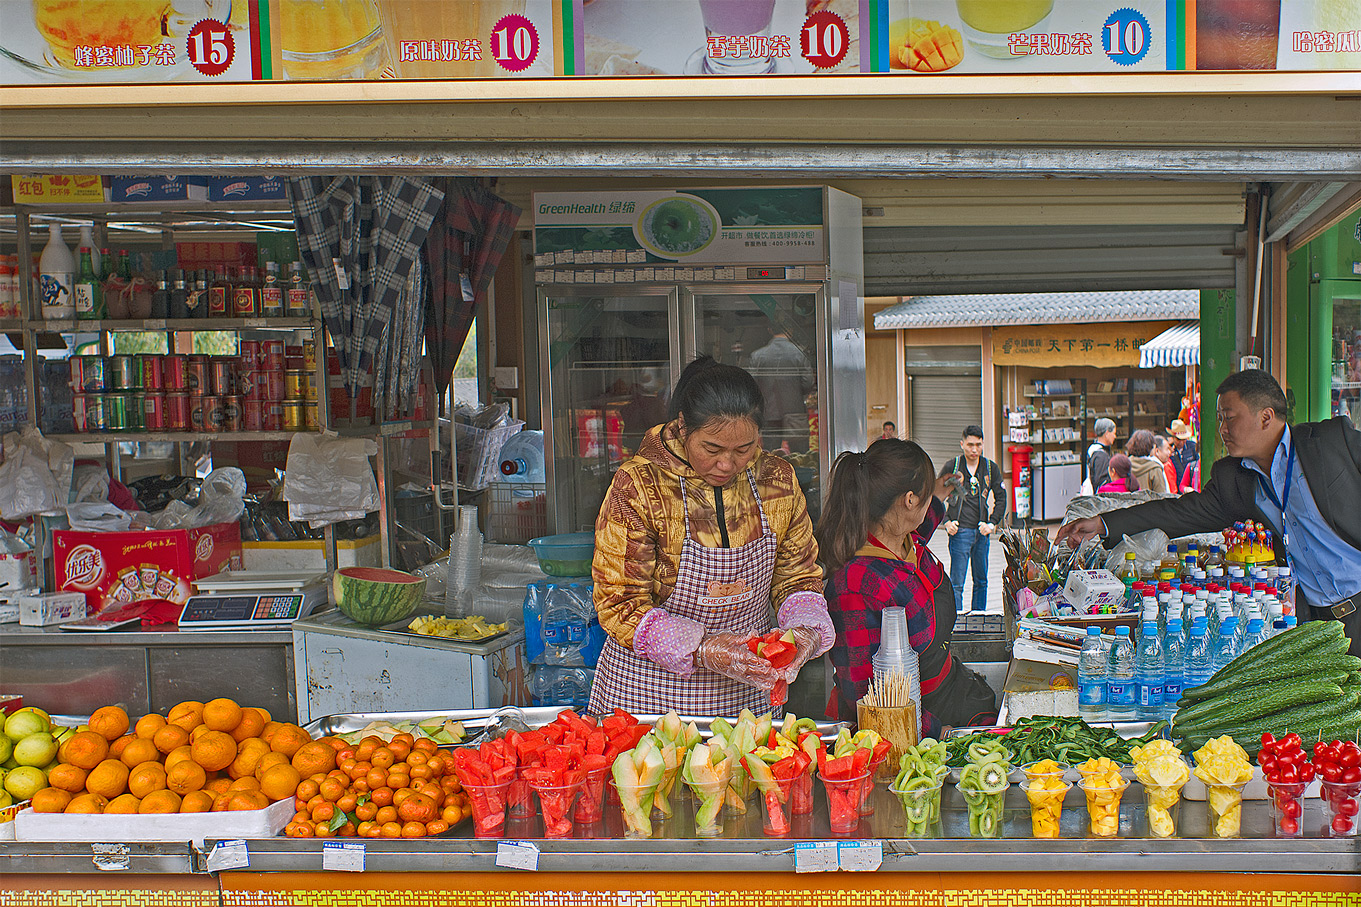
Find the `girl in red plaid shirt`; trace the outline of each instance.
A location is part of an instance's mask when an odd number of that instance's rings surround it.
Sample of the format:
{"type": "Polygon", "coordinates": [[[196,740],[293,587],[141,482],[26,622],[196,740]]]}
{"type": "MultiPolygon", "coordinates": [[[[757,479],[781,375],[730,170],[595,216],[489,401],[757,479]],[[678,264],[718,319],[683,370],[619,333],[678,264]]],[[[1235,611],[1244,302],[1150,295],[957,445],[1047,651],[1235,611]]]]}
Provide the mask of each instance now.
{"type": "Polygon", "coordinates": [[[995,695],[984,679],[968,669],[949,652],[956,611],[953,590],[943,567],[926,546],[942,518],[953,475],[936,478],[929,456],[916,442],[881,438],[864,453],[844,452],[834,464],[829,494],[816,535],[829,578],[826,597],[837,638],[830,652],[837,683],[827,710],[830,717],[855,722],[857,702],[865,693],[873,673],[871,658],[879,646],[882,609],[892,606],[905,608],[910,641],[919,656],[925,731],[938,734],[942,725],[961,726],[993,721],[996,713],[995,695]]]}

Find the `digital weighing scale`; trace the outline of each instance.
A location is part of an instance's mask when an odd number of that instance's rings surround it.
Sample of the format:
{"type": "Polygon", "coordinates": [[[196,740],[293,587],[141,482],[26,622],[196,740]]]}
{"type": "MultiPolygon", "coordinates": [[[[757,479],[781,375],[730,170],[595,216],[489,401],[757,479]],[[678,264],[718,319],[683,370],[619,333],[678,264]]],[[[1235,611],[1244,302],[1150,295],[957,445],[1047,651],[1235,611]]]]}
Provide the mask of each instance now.
{"type": "Polygon", "coordinates": [[[200,593],[190,598],[179,620],[179,631],[184,632],[254,629],[288,629],[294,620],[309,615],[328,601],[325,574],[304,575],[258,571],[223,572],[194,582],[200,593]]]}

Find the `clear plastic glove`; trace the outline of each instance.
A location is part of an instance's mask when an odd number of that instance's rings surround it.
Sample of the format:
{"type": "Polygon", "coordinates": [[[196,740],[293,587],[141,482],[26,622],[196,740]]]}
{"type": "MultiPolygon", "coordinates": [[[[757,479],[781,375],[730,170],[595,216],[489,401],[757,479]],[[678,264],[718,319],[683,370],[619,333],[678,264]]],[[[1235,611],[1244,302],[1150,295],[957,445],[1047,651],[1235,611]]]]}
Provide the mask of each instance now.
{"type": "Polygon", "coordinates": [[[725,631],[706,635],[695,652],[694,659],[695,665],[765,691],[771,690],[779,680],[783,679],[783,672],[776,670],[767,660],[752,653],[747,646],[747,636],[725,631]]]}
{"type": "Polygon", "coordinates": [[[818,654],[822,640],[821,632],[812,628],[799,626],[790,629],[794,636],[798,651],[794,660],[783,669],[782,676],[785,681],[791,683],[796,679],[803,666],[818,654]]]}

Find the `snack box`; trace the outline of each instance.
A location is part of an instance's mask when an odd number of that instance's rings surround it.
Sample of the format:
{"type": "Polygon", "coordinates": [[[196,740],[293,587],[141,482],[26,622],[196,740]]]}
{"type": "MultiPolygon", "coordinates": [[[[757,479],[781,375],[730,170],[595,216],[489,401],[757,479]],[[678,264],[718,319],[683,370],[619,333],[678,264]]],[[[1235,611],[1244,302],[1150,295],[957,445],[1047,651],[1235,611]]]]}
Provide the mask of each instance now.
{"type": "Polygon", "coordinates": [[[89,614],[96,614],[107,607],[119,607],[141,600],[162,599],[183,605],[193,593],[192,581],[230,569],[239,570],[243,567],[239,525],[236,521],[187,530],[103,532],[60,530],[53,532],[57,584],[61,590],[84,593],[89,614]]]}
{"type": "Polygon", "coordinates": [[[18,813],[30,805],[32,800],[23,800],[0,809],[0,841],[11,841],[16,839],[16,830],[15,819],[18,813]]]}
{"type": "Polygon", "coordinates": [[[118,175],[110,177],[110,202],[127,202],[192,200],[203,201],[207,199],[208,186],[206,177],[166,175],[118,175]]]}
{"type": "Polygon", "coordinates": [[[287,183],[282,177],[274,176],[242,177],[237,176],[227,177],[214,176],[208,178],[207,192],[209,202],[221,202],[267,200],[288,201],[287,183]]]}
{"type": "Polygon", "coordinates": [[[62,623],[83,618],[87,615],[87,600],[85,594],[78,592],[56,592],[50,593],[32,592],[16,597],[19,608],[19,622],[21,626],[39,627],[62,623]]]}
{"type": "Polygon", "coordinates": [[[1072,570],[1069,575],[1063,591],[1064,598],[1082,613],[1093,613],[1102,608],[1119,608],[1124,598],[1126,590],[1124,584],[1108,570],[1072,570]]]}
{"type": "Polygon", "coordinates": [[[202,848],[205,838],[260,838],[277,836],[295,813],[293,798],[285,798],[261,810],[145,815],[121,814],[93,814],[35,813],[31,808],[19,811],[13,823],[17,841],[46,842],[79,841],[190,841],[202,848]]]}

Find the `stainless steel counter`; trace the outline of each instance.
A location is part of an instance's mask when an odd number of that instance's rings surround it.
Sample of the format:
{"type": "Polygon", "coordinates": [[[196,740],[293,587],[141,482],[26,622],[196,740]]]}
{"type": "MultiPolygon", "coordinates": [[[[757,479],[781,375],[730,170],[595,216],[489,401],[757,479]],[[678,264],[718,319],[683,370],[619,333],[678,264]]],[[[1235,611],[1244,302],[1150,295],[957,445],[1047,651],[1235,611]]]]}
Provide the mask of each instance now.
{"type": "Polygon", "coordinates": [[[204,701],[221,696],[268,709],[278,720],[297,721],[291,632],[281,631],[180,632],[173,627],[91,633],[64,632],[55,627],[37,628],[4,625],[0,627],[0,689],[23,694],[28,702],[56,714],[88,715],[101,706],[118,703],[135,715],[166,711],[180,701],[191,699],[204,701]]]}
{"type": "MultiPolygon", "coordinates": [[[[1015,785],[1007,796],[1002,839],[967,838],[967,815],[962,799],[951,785],[943,791],[941,838],[904,839],[902,810],[890,793],[881,787],[874,792],[876,812],[844,839],[883,841],[883,871],[908,872],[987,872],[1121,871],[1269,873],[1361,873],[1361,840],[1318,837],[1323,824],[1320,801],[1308,800],[1303,823],[1308,837],[1292,840],[1273,839],[1267,802],[1246,801],[1243,812],[1243,839],[1206,839],[1206,804],[1183,800],[1179,828],[1187,837],[1169,840],[1147,839],[1142,792],[1138,784],[1129,787],[1121,807],[1121,838],[1101,839],[1086,836],[1087,815],[1081,794],[1073,790],[1065,802],[1060,839],[1041,840],[1030,837],[1029,806],[1015,785]]],[[[618,811],[607,808],[604,824],[577,828],[573,840],[542,840],[538,819],[509,820],[506,838],[534,841],[540,849],[540,872],[791,872],[795,841],[833,839],[827,830],[825,805],[819,789],[813,817],[796,817],[791,839],[763,838],[759,804],[753,799],[745,817],[727,817],[724,837],[704,840],[691,836],[694,804],[687,796],[677,802],[676,818],[657,826],[658,837],[645,841],[621,841],[618,811]]],[[[467,822],[448,837],[413,840],[364,839],[367,872],[495,872],[496,840],[469,840],[467,822]]],[[[0,843],[0,872],[95,872],[89,844],[32,844],[0,843]]],[[[323,840],[278,838],[248,840],[250,872],[320,872],[323,840]]],[[[188,845],[128,845],[134,872],[207,872],[213,841],[187,859],[188,845]]]]}

